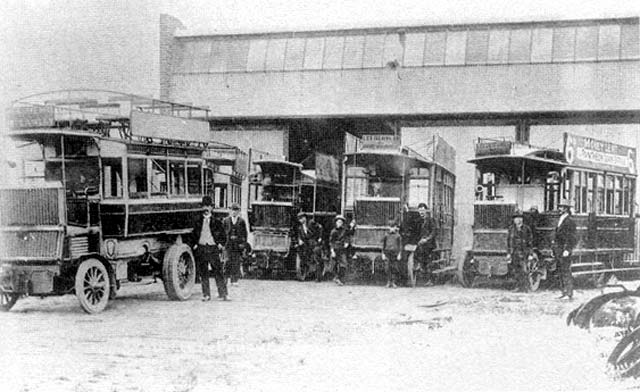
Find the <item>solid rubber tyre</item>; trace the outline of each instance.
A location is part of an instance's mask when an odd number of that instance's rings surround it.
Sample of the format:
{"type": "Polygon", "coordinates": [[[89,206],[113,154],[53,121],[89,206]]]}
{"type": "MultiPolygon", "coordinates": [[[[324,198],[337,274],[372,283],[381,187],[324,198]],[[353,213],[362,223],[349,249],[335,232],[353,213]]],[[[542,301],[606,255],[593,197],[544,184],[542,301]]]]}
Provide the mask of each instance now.
{"type": "Polygon", "coordinates": [[[106,267],[98,259],[88,259],[81,262],[76,273],[75,280],[75,293],[82,308],[86,313],[93,314],[98,313],[104,310],[108,303],[110,294],[110,288],[109,275],[106,267]]]}
{"type": "Polygon", "coordinates": [[[185,244],[174,244],[166,251],[163,261],[163,283],[166,294],[171,300],[182,301],[189,299],[191,296],[195,285],[196,271],[195,259],[190,247],[185,244]]]}

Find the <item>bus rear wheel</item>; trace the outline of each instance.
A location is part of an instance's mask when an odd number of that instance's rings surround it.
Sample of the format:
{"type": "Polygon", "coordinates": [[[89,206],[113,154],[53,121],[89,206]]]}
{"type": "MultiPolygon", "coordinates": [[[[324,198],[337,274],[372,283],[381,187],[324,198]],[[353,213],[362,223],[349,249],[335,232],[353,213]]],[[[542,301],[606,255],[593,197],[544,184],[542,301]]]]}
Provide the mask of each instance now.
{"type": "Polygon", "coordinates": [[[174,244],[166,251],[163,261],[163,282],[165,291],[168,297],[172,300],[183,301],[188,299],[192,294],[193,289],[195,285],[196,272],[195,259],[191,250],[187,244],[174,244]]]}

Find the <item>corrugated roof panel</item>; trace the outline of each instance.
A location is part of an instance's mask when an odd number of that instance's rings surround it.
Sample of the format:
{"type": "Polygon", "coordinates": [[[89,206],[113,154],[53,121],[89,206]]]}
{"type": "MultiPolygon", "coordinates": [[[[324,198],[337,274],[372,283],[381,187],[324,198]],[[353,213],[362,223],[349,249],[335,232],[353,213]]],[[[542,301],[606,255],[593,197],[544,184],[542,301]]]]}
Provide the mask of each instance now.
{"type": "Polygon", "coordinates": [[[351,36],[345,36],[344,50],[344,54],[342,68],[346,69],[361,68],[362,64],[364,49],[364,35],[359,35],[351,36]]]}
{"type": "Polygon", "coordinates": [[[423,64],[425,43],[425,33],[411,33],[406,35],[405,46],[404,59],[403,64],[406,66],[422,66],[423,64]]]}
{"type": "Polygon", "coordinates": [[[268,43],[267,39],[250,40],[249,47],[246,70],[250,72],[255,71],[264,71],[265,67],[265,62],[268,43]]]}
{"type": "Polygon", "coordinates": [[[493,64],[503,64],[508,62],[508,54],[509,42],[510,30],[502,29],[496,30],[491,30],[489,35],[488,58],[488,63],[493,64]]]}
{"type": "Polygon", "coordinates": [[[526,63],[530,62],[531,54],[530,56],[531,44],[531,29],[516,29],[511,31],[510,42],[509,47],[509,63],[526,63]]]}
{"type": "Polygon", "coordinates": [[[640,57],[640,29],[638,24],[625,24],[621,26],[621,49],[620,58],[636,58],[640,57]]]}
{"type": "Polygon", "coordinates": [[[340,36],[333,36],[331,37],[326,37],[325,42],[325,48],[323,64],[323,69],[342,69],[342,63],[344,43],[344,37],[340,36]]]}
{"type": "Polygon", "coordinates": [[[546,62],[551,62],[552,56],[553,29],[549,28],[540,28],[532,30],[532,39],[531,58],[531,62],[537,63],[546,62]]]}
{"type": "Polygon", "coordinates": [[[362,65],[364,68],[373,67],[382,67],[382,59],[384,46],[385,34],[370,34],[366,36],[365,43],[364,56],[362,65]]]}
{"type": "Polygon", "coordinates": [[[440,65],[444,64],[445,53],[446,37],[446,32],[426,32],[426,38],[424,60],[424,65],[440,65]]]}
{"type": "Polygon", "coordinates": [[[270,71],[284,71],[284,64],[286,44],[286,39],[273,39],[268,41],[266,62],[265,63],[265,70],[270,71]]]}
{"type": "Polygon", "coordinates": [[[619,58],[620,36],[620,26],[616,24],[617,25],[606,25],[600,26],[599,33],[599,37],[598,60],[613,60],[619,58]]]}
{"type": "Polygon", "coordinates": [[[582,27],[578,27],[576,31],[576,39],[575,60],[597,60],[597,46],[598,26],[584,26],[582,27]]]}
{"type": "Polygon", "coordinates": [[[308,38],[306,41],[306,47],[304,60],[303,69],[308,70],[317,70],[322,69],[322,65],[324,49],[325,43],[324,45],[325,37],[319,37],[317,38],[308,38]]]}
{"type": "Polygon", "coordinates": [[[291,38],[287,40],[286,51],[285,65],[284,70],[298,70],[302,69],[305,51],[305,38],[291,38]]]}
{"type": "Polygon", "coordinates": [[[552,59],[554,62],[573,61],[575,54],[574,50],[575,48],[575,38],[576,28],[573,26],[569,27],[555,27],[553,31],[553,55],[552,59]]]}

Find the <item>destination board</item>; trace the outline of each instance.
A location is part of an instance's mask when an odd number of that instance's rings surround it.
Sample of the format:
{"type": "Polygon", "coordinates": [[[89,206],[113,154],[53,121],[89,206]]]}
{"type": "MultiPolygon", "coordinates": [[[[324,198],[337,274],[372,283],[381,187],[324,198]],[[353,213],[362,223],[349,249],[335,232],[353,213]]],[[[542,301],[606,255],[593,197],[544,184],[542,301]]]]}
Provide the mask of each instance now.
{"type": "Polygon", "coordinates": [[[637,152],[635,148],[621,145],[601,140],[565,133],[565,142],[564,151],[566,159],[570,165],[601,170],[630,174],[636,174],[636,166],[637,152]]]}

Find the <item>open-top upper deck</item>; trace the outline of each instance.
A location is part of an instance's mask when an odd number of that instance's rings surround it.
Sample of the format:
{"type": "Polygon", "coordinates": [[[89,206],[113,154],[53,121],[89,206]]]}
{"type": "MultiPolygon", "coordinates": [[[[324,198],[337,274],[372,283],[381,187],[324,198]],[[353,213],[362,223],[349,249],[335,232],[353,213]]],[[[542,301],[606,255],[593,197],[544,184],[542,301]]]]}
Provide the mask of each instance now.
{"type": "Polygon", "coordinates": [[[159,100],[135,95],[106,90],[87,90],[78,89],[48,92],[29,96],[13,102],[8,111],[9,127],[8,135],[16,137],[47,137],[48,135],[89,136],[100,138],[120,139],[126,142],[155,142],[163,144],[178,143],[184,145],[200,144],[206,146],[210,139],[208,119],[208,108],[159,100]]]}
{"type": "Polygon", "coordinates": [[[467,162],[482,166],[490,166],[495,168],[520,167],[522,163],[526,163],[530,167],[544,167],[557,170],[567,165],[564,153],[558,150],[544,147],[538,147],[526,144],[517,143],[504,139],[499,139],[479,138],[475,145],[475,157],[467,162]]]}

